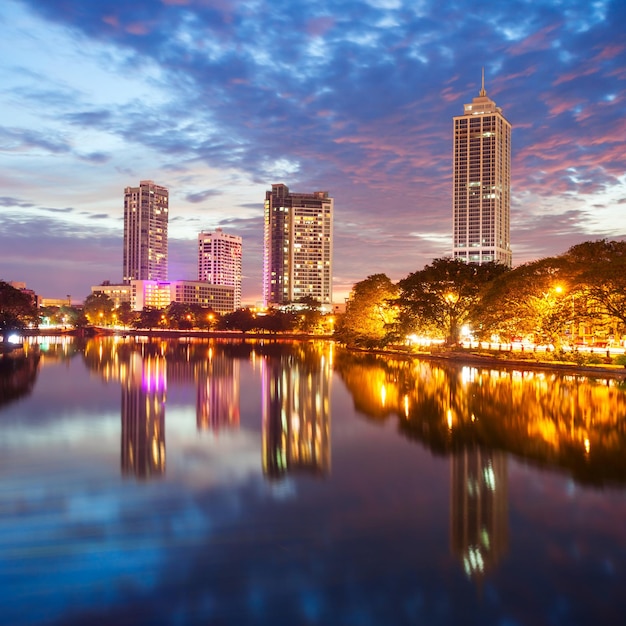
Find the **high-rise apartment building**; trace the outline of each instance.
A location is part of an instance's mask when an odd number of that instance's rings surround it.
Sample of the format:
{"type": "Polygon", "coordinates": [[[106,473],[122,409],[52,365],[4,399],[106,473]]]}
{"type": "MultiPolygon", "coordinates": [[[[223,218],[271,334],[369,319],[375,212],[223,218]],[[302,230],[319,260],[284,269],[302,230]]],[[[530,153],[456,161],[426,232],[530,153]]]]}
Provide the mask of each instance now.
{"type": "Polygon", "coordinates": [[[215,232],[202,231],[198,236],[198,280],[207,282],[216,285],[226,285],[234,288],[234,309],[241,308],[242,259],[242,237],[228,234],[218,228],[215,232]]]}
{"type": "Polygon", "coordinates": [[[511,169],[511,126],[504,116],[501,109],[486,94],[483,72],[482,86],[478,97],[474,98],[471,104],[464,104],[464,115],[454,117],[453,194],[453,257],[472,263],[495,261],[511,267],[512,261],[510,242],[510,191],[511,169]]]}
{"type": "Polygon", "coordinates": [[[291,193],[285,184],[276,184],[266,193],[264,219],[264,262],[263,295],[265,304],[283,304],[297,301],[305,297],[311,297],[323,306],[332,304],[333,210],[334,201],[325,190],[312,193],[291,193]]]}
{"type": "Polygon", "coordinates": [[[167,281],[168,267],[168,189],[149,180],[140,181],[139,187],[126,187],[124,191],[124,243],[123,266],[123,281],[126,285],[132,280],[144,280],[167,281]]]}

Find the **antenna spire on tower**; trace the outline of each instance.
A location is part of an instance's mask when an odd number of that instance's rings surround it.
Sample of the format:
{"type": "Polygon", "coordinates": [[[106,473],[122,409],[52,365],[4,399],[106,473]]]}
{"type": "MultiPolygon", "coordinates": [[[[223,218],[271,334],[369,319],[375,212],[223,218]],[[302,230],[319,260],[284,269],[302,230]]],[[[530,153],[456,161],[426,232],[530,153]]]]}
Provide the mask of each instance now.
{"type": "Polygon", "coordinates": [[[479,94],[481,97],[485,97],[486,95],[485,84],[484,69],[484,65],[482,68],[482,74],[481,89],[479,94]]]}

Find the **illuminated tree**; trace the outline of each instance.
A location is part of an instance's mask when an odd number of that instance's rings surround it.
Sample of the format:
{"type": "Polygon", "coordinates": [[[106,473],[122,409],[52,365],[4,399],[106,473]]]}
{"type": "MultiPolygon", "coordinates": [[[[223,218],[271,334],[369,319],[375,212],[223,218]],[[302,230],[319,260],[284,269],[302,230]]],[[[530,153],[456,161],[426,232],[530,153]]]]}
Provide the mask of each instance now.
{"type": "Polygon", "coordinates": [[[152,329],[161,325],[165,316],[163,310],[154,308],[146,307],[139,314],[133,323],[136,328],[145,328],[152,329]]]}
{"type": "Polygon", "coordinates": [[[111,322],[112,314],[114,307],[114,301],[108,296],[101,292],[96,292],[91,294],[85,299],[83,307],[83,312],[91,324],[106,324],[111,322]]]}
{"type": "Polygon", "coordinates": [[[122,325],[126,327],[133,325],[133,322],[139,317],[139,313],[132,310],[130,302],[123,302],[116,310],[117,318],[122,325]]]}
{"type": "Polygon", "coordinates": [[[226,314],[221,317],[218,323],[218,328],[221,330],[240,330],[246,332],[252,330],[256,325],[256,320],[252,312],[248,309],[241,309],[226,314]]]}
{"type": "Polygon", "coordinates": [[[600,240],[593,242],[586,242],[570,248],[564,257],[576,273],[574,281],[577,291],[586,298],[586,310],[595,312],[595,322],[600,322],[602,316],[619,322],[623,330],[626,326],[626,241],[616,241],[600,240]]]}
{"type": "Polygon", "coordinates": [[[394,338],[393,331],[397,321],[398,313],[396,303],[398,295],[398,287],[384,274],[376,274],[370,276],[354,285],[346,305],[346,312],[339,318],[335,332],[335,337],[344,344],[365,347],[377,347],[386,345],[394,338]]]}
{"type": "Polygon", "coordinates": [[[484,339],[489,339],[493,334],[506,342],[521,338],[530,338],[537,343],[551,343],[559,350],[562,342],[562,336],[568,324],[573,323],[571,302],[572,292],[571,281],[566,269],[566,264],[562,258],[547,258],[522,265],[503,275],[491,283],[476,311],[476,319],[477,329],[484,339]]]}
{"type": "Polygon", "coordinates": [[[488,284],[508,271],[507,267],[499,263],[469,264],[460,260],[445,258],[435,259],[421,271],[414,272],[398,283],[400,290],[400,303],[403,331],[407,334],[411,332],[430,332],[435,331],[443,335],[448,346],[458,343],[462,325],[470,322],[473,314],[488,284]]]}

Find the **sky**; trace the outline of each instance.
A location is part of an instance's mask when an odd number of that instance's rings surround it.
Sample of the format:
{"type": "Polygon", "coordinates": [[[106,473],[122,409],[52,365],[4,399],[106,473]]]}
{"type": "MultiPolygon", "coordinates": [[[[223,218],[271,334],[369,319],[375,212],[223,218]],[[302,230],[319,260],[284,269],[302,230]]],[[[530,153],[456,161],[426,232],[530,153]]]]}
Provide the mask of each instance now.
{"type": "Polygon", "coordinates": [[[452,252],[452,119],[479,93],[483,66],[486,90],[512,124],[512,182],[511,241],[514,265],[561,253],[583,240],[626,239],[626,5],[622,0],[315,0],[2,0],[0,11],[0,280],[25,282],[42,297],[82,301],[102,280],[122,281],[123,189],[148,179],[170,188],[169,279],[196,279],[197,234],[217,227],[243,238],[243,302],[253,303],[261,299],[263,200],[272,183],[284,183],[294,192],[328,191],[334,199],[334,300],[341,303],[354,283],[381,272],[395,281],[452,252]]]}

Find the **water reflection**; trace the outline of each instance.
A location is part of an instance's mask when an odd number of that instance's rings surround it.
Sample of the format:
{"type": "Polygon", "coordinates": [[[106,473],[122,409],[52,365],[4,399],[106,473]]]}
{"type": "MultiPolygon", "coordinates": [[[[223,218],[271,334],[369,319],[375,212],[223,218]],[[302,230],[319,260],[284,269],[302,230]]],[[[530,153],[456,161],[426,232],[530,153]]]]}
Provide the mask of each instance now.
{"type": "Polygon", "coordinates": [[[225,429],[238,429],[240,420],[241,360],[249,361],[261,377],[262,463],[265,477],[274,479],[292,472],[304,472],[321,476],[329,474],[331,453],[330,424],[330,395],[332,372],[332,345],[324,342],[236,341],[232,342],[196,341],[148,341],[132,340],[89,340],[84,349],[84,359],[87,366],[108,381],[119,381],[122,388],[122,474],[146,478],[165,473],[165,416],[167,381],[189,383],[196,385],[196,424],[199,431],[208,430],[215,432],[225,429]]]}
{"type": "Polygon", "coordinates": [[[419,441],[437,454],[448,454],[476,445],[488,449],[504,451],[541,466],[562,468],[579,482],[603,485],[626,484],[626,397],[623,384],[616,380],[598,380],[553,373],[508,371],[437,365],[432,363],[342,352],[337,355],[335,368],[353,395],[355,408],[366,416],[377,420],[395,416],[401,433],[411,439],[419,441]]]}
{"type": "Polygon", "coordinates": [[[198,430],[209,430],[215,432],[225,429],[238,429],[240,420],[240,362],[226,356],[223,352],[219,352],[210,347],[208,351],[208,360],[203,362],[198,373],[197,400],[196,410],[198,430]]]}
{"type": "Polygon", "coordinates": [[[1,410],[0,519],[0,609],[6,624],[132,623],[447,624],[623,624],[626,490],[582,488],[568,477],[624,485],[624,391],[612,382],[441,366],[343,353],[324,343],[92,341],[82,346],[79,359],[68,344],[42,350],[34,394],[1,410]]]}
{"type": "Polygon", "coordinates": [[[330,472],[331,445],[330,430],[330,398],[332,353],[318,354],[318,358],[302,359],[302,355],[280,354],[265,360],[262,367],[263,393],[263,471],[269,478],[278,478],[288,473],[305,472],[310,474],[325,475],[330,472]]]}
{"type": "Polygon", "coordinates": [[[32,350],[18,356],[12,356],[0,357],[0,408],[5,405],[9,404],[29,395],[33,390],[37,377],[40,360],[40,355],[38,350],[32,350]]]}
{"type": "Polygon", "coordinates": [[[473,446],[453,455],[451,461],[451,506],[450,513],[451,547],[452,552],[460,561],[467,575],[481,585],[485,576],[496,567],[508,549],[508,479],[506,455],[500,452],[493,452],[477,446],[473,446]]]}
{"type": "Polygon", "coordinates": [[[159,355],[147,355],[143,357],[136,352],[130,354],[128,362],[120,365],[122,387],[121,404],[121,470],[123,475],[133,475],[138,478],[144,479],[164,474],[165,470],[165,413],[166,391],[166,370],[164,358],[159,355]]]}

